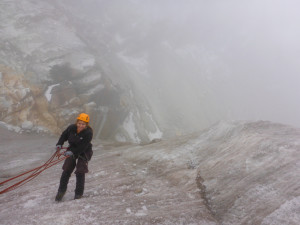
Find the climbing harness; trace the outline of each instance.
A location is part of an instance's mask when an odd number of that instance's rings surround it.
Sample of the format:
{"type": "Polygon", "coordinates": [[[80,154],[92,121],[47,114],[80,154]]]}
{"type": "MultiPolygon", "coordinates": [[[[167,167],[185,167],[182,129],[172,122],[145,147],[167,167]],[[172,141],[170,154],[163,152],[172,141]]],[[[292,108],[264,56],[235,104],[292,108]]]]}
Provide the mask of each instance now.
{"type": "MultiPolygon", "coordinates": [[[[0,183],[0,187],[1,186],[10,181],[14,180],[27,174],[29,174],[27,177],[8,187],[1,191],[0,190],[0,194],[2,194],[8,192],[17,188],[27,183],[32,180],[45,170],[55,165],[69,157],[70,156],[64,156],[65,151],[61,152],[59,151],[61,150],[57,150],[51,157],[48,161],[41,166],[35,168],[20,174],[16,176],[6,180],[0,183]]],[[[68,149],[64,147],[63,147],[62,149],[68,149]]]]}

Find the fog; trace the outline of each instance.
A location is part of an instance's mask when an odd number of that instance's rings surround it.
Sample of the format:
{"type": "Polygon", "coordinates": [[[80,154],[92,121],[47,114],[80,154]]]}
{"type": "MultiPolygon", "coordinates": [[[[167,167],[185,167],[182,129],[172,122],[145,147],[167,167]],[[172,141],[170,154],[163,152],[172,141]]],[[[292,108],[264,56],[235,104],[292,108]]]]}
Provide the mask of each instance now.
{"type": "Polygon", "coordinates": [[[4,224],[65,224],[271,224],[299,224],[300,196],[299,161],[300,137],[300,107],[297,103],[299,92],[300,29],[298,24],[300,20],[298,1],[258,0],[246,1],[240,0],[78,0],[2,0],[0,11],[0,182],[17,175],[24,170],[39,166],[54,153],[53,146],[58,137],[50,137],[47,131],[57,132],[75,121],[79,112],[83,111],[89,114],[94,132],[93,143],[94,154],[89,166],[83,199],[73,201],[74,175],[70,181],[69,188],[61,204],[53,205],[62,166],[54,166],[33,181],[13,191],[0,196],[0,221],[4,224]],[[266,120],[273,121],[239,121],[235,120],[266,120]]]}
{"type": "MultiPolygon", "coordinates": [[[[122,49],[122,56],[134,56],[139,59],[141,69],[135,64],[135,73],[131,74],[136,84],[148,99],[154,111],[159,115],[166,114],[164,118],[172,118],[169,123],[180,120],[188,126],[200,125],[204,127],[222,119],[267,120],[300,126],[300,107],[296,100],[300,95],[298,86],[300,69],[299,65],[300,53],[300,30],[298,24],[300,3],[296,1],[272,1],[268,0],[258,1],[165,1],[106,1],[94,2],[98,6],[92,13],[86,8],[90,15],[109,15],[114,26],[110,31],[122,37],[122,46],[127,45],[126,50],[122,49]]],[[[118,46],[113,47],[113,41],[108,44],[117,55],[118,46]]]]}
{"type": "Polygon", "coordinates": [[[250,1],[160,0],[48,0],[37,2],[30,0],[19,2],[15,0],[5,0],[0,9],[1,28],[0,43],[0,64],[10,68],[0,68],[0,73],[12,79],[13,71],[18,71],[26,76],[30,83],[38,85],[40,95],[45,95],[46,99],[41,107],[33,107],[38,100],[31,101],[29,95],[26,99],[33,105],[29,109],[25,103],[15,110],[14,105],[24,101],[27,85],[12,87],[0,100],[6,111],[0,119],[6,123],[21,127],[23,123],[32,123],[33,129],[44,127],[54,132],[65,127],[68,123],[73,122],[79,112],[84,111],[90,114],[97,138],[140,142],[148,142],[154,138],[169,137],[204,129],[222,120],[267,120],[300,127],[300,107],[297,103],[299,88],[300,30],[298,24],[300,2],[291,0],[285,1],[258,0],[250,1]],[[16,88],[21,89],[19,98],[15,96],[16,88]],[[63,122],[54,123],[59,118],[63,122]]]}

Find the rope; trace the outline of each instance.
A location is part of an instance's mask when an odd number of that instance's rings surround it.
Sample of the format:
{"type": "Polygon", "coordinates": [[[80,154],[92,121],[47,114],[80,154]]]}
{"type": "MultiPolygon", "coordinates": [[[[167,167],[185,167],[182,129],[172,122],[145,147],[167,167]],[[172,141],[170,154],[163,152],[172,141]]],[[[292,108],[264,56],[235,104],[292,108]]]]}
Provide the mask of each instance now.
{"type": "MultiPolygon", "coordinates": [[[[61,158],[60,158],[64,153],[65,152],[61,153],[60,152],[59,150],[52,155],[48,161],[41,166],[35,168],[20,174],[16,176],[4,181],[0,183],[0,187],[1,186],[6,183],[15,179],[23,176],[29,173],[32,173],[24,179],[12,185],[1,191],[0,190],[0,194],[6,193],[19,187],[22,186],[32,180],[45,170],[55,165],[69,157],[70,156],[64,156],[61,158]],[[54,158],[57,157],[57,159],[54,158]]],[[[65,149],[67,148],[62,148],[65,149]]]]}

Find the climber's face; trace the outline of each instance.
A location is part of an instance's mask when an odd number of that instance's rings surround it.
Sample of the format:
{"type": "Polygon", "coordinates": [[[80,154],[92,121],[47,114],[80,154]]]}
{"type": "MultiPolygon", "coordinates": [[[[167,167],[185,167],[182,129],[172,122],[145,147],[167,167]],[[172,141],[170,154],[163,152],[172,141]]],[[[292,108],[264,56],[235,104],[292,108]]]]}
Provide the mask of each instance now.
{"type": "Polygon", "coordinates": [[[87,123],[83,121],[79,120],[78,120],[76,124],[77,126],[77,133],[81,132],[82,130],[86,129],[87,125],[87,123]]]}

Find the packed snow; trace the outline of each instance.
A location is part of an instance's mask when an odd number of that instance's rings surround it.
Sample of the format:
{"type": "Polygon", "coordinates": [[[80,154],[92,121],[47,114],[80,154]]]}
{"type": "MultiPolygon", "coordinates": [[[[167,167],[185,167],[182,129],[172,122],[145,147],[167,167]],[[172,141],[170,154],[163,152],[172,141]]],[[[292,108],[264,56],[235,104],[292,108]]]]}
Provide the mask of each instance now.
{"type": "MultiPolygon", "coordinates": [[[[51,167],[31,182],[13,191],[0,195],[0,224],[40,224],[155,224],[232,224],[267,224],[280,225],[284,224],[295,225],[300,223],[300,129],[259,120],[258,122],[223,122],[201,132],[147,145],[139,145],[111,143],[94,140],[94,155],[89,164],[90,171],[87,175],[84,197],[79,200],[73,200],[76,176],[72,175],[67,192],[62,202],[56,203],[54,199],[58,186],[62,165],[51,167]]],[[[1,135],[0,160],[1,181],[42,164],[53,154],[57,138],[52,137],[23,134],[16,134],[0,126],[1,135]]]]}
{"type": "Polygon", "coordinates": [[[155,127],[155,131],[153,132],[149,132],[148,134],[149,140],[161,139],[163,135],[162,131],[161,131],[153,118],[153,116],[149,113],[146,112],[146,114],[152,122],[153,123],[155,127]]]}
{"type": "Polygon", "coordinates": [[[124,128],[127,132],[131,139],[132,140],[137,143],[140,143],[141,141],[137,134],[138,133],[134,122],[133,119],[133,113],[131,112],[130,111],[129,115],[124,122],[123,126],[124,128]]]}
{"type": "Polygon", "coordinates": [[[52,95],[52,90],[54,87],[60,85],[58,84],[54,84],[49,86],[48,87],[45,93],[45,96],[49,103],[51,101],[52,95]]]}

